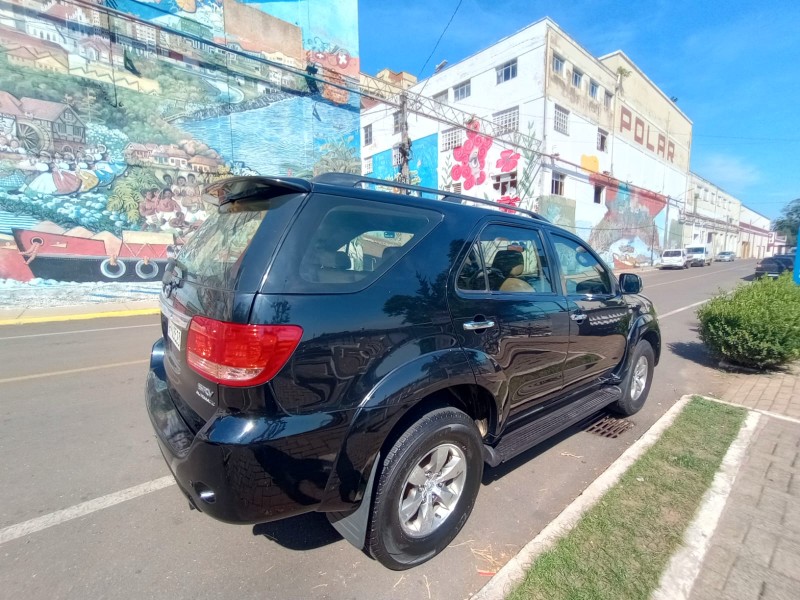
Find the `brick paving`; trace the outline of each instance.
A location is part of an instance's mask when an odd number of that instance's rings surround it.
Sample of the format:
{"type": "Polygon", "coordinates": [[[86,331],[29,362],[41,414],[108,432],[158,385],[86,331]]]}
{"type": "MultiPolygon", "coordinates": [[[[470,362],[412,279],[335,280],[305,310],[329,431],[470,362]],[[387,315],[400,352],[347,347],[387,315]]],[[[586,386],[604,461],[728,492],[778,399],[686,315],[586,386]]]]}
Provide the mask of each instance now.
{"type": "MultiPolygon", "coordinates": [[[[690,600],[800,600],[800,423],[763,415],[742,464],[690,596],[690,600]]],[[[800,365],[784,372],[772,374],[729,374],[723,399],[729,402],[790,417],[800,418],[800,365]]]]}

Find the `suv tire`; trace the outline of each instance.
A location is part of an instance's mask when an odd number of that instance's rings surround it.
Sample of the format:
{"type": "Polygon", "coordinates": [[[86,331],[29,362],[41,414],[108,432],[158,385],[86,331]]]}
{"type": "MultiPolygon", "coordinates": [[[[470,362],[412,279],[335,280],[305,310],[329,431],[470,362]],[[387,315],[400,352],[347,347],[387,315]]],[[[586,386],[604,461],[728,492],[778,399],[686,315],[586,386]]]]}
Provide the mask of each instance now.
{"type": "Polygon", "coordinates": [[[654,351],[650,343],[645,340],[640,340],[635,347],[627,374],[621,387],[623,394],[622,398],[610,407],[614,412],[624,416],[629,416],[635,414],[643,407],[651,386],[655,361],[654,351]]]}
{"type": "Polygon", "coordinates": [[[386,456],[378,481],[370,518],[366,548],[374,558],[390,569],[405,570],[428,560],[444,549],[456,536],[471,513],[481,482],[483,469],[482,440],[472,419],[462,411],[452,408],[441,408],[427,414],[409,428],[396,442],[386,456]]]}

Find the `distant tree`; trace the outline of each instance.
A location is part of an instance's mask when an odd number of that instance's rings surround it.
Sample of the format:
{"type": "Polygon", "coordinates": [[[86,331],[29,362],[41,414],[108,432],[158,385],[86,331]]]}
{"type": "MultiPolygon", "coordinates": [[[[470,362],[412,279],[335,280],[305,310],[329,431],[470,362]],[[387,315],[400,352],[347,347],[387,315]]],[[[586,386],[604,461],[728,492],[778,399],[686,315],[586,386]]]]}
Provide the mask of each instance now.
{"type": "Polygon", "coordinates": [[[792,201],[783,208],[780,216],[773,224],[773,229],[777,232],[787,237],[787,244],[790,246],[797,246],[798,230],[800,227],[800,198],[792,201]]]}

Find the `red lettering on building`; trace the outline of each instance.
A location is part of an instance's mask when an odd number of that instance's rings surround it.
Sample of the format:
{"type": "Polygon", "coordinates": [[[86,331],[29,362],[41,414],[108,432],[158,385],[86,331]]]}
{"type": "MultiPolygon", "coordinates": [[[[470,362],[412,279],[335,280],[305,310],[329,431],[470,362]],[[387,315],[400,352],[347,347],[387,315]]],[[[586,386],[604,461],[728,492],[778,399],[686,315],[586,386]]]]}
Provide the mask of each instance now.
{"type": "Polygon", "coordinates": [[[647,131],[647,140],[646,147],[651,151],[655,151],[655,147],[650,143],[650,127],[648,124],[647,131]]]}
{"type": "Polygon", "coordinates": [[[665,156],[666,140],[665,136],[659,133],[658,139],[658,143],[656,153],[663,158],[665,156]]]}
{"type": "Polygon", "coordinates": [[[668,145],[667,156],[667,160],[670,162],[674,162],[674,154],[675,148],[674,143],[670,141],[668,145]]]}
{"type": "Polygon", "coordinates": [[[637,143],[644,144],[644,122],[637,116],[635,120],[634,133],[634,139],[637,143]]]}
{"type": "Polygon", "coordinates": [[[628,110],[625,106],[621,107],[620,120],[620,131],[628,130],[629,131],[631,130],[632,120],[632,115],[629,109],[628,110]]]}

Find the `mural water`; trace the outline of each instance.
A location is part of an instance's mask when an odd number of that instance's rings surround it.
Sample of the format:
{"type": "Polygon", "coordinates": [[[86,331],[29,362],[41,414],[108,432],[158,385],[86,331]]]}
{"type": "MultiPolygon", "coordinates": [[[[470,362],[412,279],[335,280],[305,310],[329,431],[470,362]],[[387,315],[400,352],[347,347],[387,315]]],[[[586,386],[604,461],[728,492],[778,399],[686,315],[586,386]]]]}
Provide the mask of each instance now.
{"type": "Polygon", "coordinates": [[[35,277],[67,281],[157,280],[168,257],[197,229],[209,213],[200,196],[203,185],[238,173],[311,175],[328,169],[358,171],[360,163],[358,137],[359,114],[357,100],[348,91],[358,73],[357,36],[356,0],[339,1],[333,14],[324,0],[241,2],[234,0],[114,0],[113,7],[128,16],[68,0],[0,0],[0,279],[28,280],[35,277]]]}

